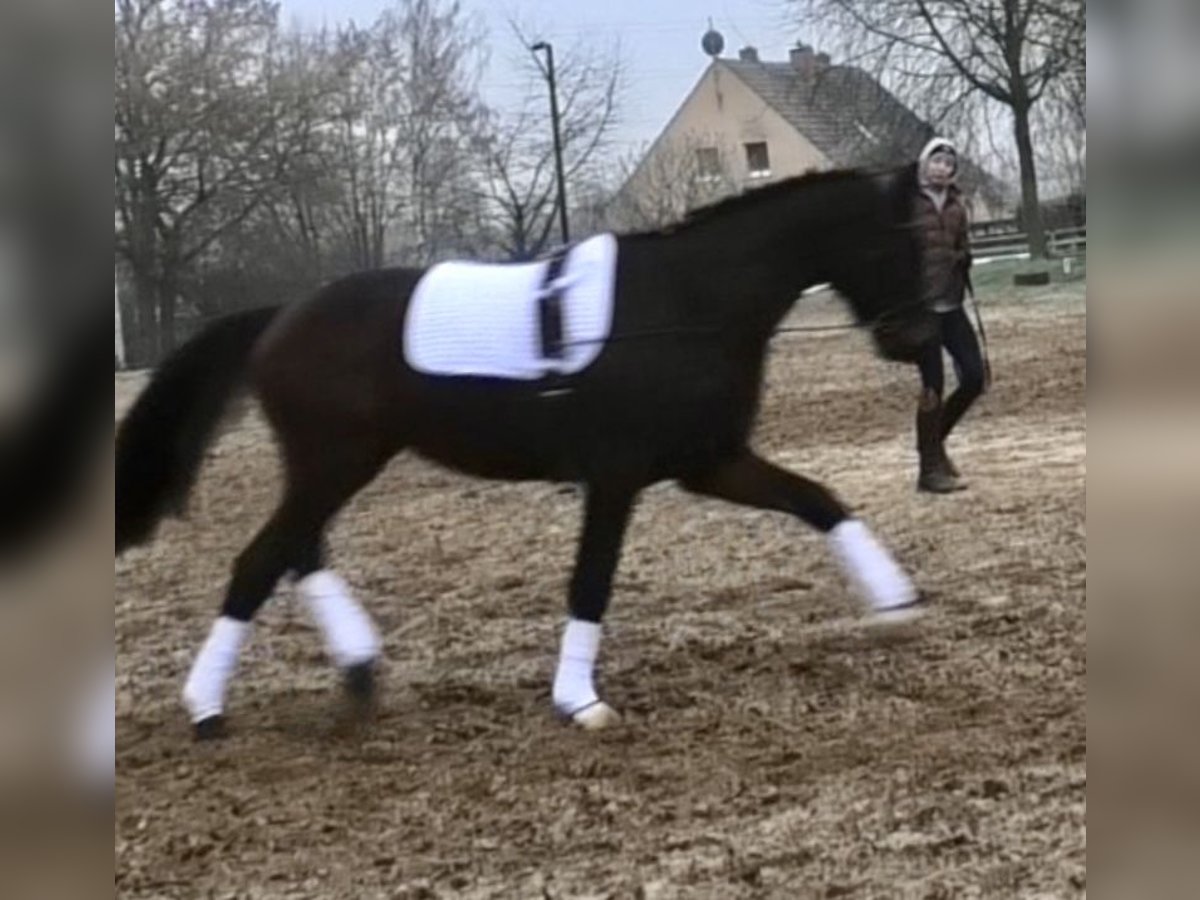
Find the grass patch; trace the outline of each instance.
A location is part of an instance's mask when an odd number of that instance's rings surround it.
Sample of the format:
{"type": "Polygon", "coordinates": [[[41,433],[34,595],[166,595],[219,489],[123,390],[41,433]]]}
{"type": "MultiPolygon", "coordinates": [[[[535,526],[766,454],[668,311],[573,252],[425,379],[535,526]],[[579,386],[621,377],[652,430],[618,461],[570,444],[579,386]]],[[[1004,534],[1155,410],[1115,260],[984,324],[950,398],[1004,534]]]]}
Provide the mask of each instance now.
{"type": "Polygon", "coordinates": [[[980,299],[999,294],[1010,296],[1034,295],[1045,290],[1045,286],[1017,287],[1013,282],[1013,276],[1019,273],[1042,271],[1049,271],[1051,285],[1062,284],[1084,284],[1086,280],[1086,257],[1073,257],[1070,263],[1070,273],[1064,272],[1063,259],[1056,259],[1037,261],[1014,259],[974,265],[971,274],[972,280],[980,299]]]}

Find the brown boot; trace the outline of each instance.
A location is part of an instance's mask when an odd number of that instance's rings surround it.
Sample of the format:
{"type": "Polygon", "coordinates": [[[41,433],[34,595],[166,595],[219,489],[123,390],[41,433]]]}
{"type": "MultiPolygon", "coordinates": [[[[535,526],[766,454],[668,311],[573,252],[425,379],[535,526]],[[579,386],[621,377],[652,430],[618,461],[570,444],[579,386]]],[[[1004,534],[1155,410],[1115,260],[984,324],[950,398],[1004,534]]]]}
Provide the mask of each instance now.
{"type": "Polygon", "coordinates": [[[952,430],[986,388],[981,376],[977,378],[968,378],[961,383],[959,387],[948,399],[942,408],[940,423],[940,435],[943,448],[942,453],[946,467],[957,478],[961,474],[945,454],[944,445],[952,430]]]}
{"type": "Polygon", "coordinates": [[[948,456],[945,450],[943,441],[941,453],[944,468],[954,477],[961,480],[961,472],[948,456]]]}
{"type": "Polygon", "coordinates": [[[945,453],[941,435],[941,403],[934,395],[923,395],[921,404],[917,414],[917,434],[920,463],[918,483],[918,491],[944,494],[963,490],[964,486],[955,475],[953,467],[945,453]]]}

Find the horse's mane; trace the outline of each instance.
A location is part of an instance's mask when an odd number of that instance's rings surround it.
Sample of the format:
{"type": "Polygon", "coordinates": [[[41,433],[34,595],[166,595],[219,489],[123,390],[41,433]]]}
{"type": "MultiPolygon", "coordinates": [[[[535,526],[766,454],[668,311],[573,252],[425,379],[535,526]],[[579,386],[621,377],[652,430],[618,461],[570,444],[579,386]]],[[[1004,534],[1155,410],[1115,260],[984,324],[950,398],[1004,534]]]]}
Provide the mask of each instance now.
{"type": "Polygon", "coordinates": [[[827,171],[815,171],[787,178],[762,186],[750,188],[739,193],[689,210],[679,224],[691,224],[741,209],[773,198],[781,194],[789,193],[799,188],[861,180],[870,173],[860,169],[839,169],[827,171]]]}
{"type": "Polygon", "coordinates": [[[749,189],[690,210],[679,220],[662,227],[639,232],[643,235],[659,235],[673,232],[735,212],[801,189],[847,183],[862,183],[876,176],[905,171],[901,169],[876,169],[852,168],[810,172],[749,189]]]}

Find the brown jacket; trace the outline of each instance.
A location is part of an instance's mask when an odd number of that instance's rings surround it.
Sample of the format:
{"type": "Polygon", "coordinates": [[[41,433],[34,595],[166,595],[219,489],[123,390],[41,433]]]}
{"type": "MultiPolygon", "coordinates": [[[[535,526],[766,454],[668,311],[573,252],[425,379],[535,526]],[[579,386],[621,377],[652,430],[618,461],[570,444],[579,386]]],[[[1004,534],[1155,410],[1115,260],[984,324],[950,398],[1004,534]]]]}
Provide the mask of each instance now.
{"type": "Polygon", "coordinates": [[[919,190],[915,206],[915,221],[923,252],[922,280],[924,300],[932,307],[951,308],[961,305],[965,288],[966,274],[971,264],[968,231],[968,215],[961,198],[961,192],[955,185],[951,185],[941,211],[923,190],[919,190]]]}

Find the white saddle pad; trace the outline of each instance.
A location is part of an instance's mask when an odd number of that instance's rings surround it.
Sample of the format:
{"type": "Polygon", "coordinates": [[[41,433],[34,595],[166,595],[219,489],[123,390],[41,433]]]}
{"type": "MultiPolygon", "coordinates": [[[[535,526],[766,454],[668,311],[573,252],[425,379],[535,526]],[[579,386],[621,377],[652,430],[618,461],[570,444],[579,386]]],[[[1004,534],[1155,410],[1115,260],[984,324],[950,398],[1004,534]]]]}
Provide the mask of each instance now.
{"type": "Polygon", "coordinates": [[[418,283],[410,301],[404,325],[403,346],[406,361],[414,370],[431,375],[477,376],[532,380],[551,374],[573,374],[582,370],[597,358],[611,329],[617,241],[612,234],[603,234],[574,245],[557,280],[549,287],[561,289],[564,353],[558,360],[543,357],[538,301],[549,262],[490,264],[454,261],[433,266],[418,283]]]}

